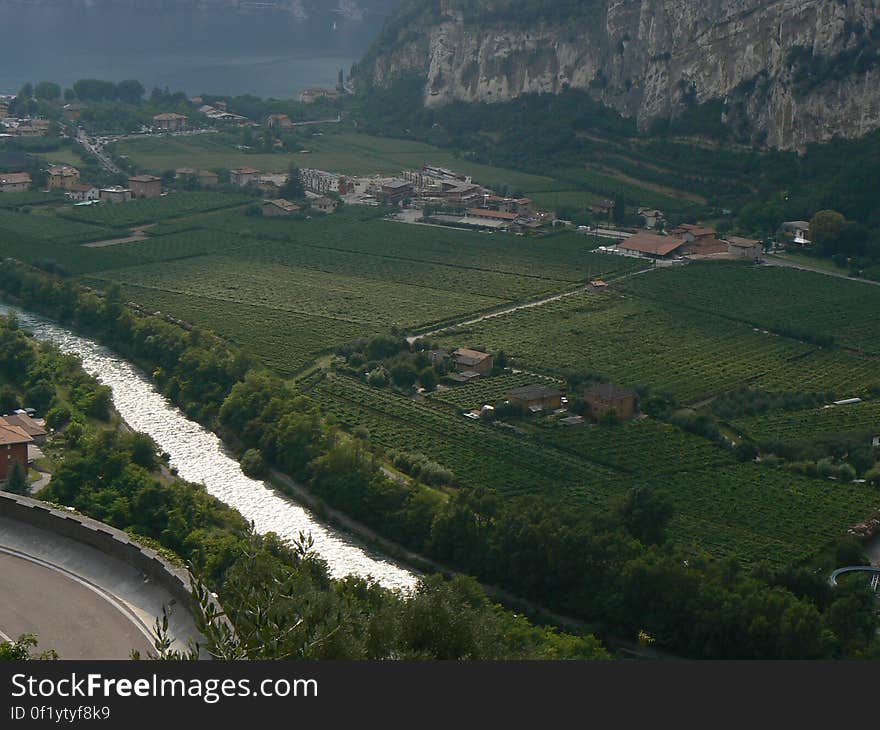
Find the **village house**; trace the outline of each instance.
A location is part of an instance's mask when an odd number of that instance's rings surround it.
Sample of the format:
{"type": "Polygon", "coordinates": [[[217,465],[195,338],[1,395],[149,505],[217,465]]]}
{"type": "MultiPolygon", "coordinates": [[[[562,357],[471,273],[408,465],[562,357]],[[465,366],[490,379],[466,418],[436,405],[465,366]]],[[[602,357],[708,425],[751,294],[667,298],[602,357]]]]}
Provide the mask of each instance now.
{"type": "Polygon", "coordinates": [[[452,353],[452,357],[456,370],[461,373],[472,372],[481,375],[490,374],[494,368],[494,357],[490,354],[465,348],[459,348],[452,353]]]}
{"type": "Polygon", "coordinates": [[[877,434],[872,436],[872,447],[876,448],[880,448],[880,434],[877,434]]]}
{"type": "Polygon", "coordinates": [[[162,196],[162,179],[158,177],[150,175],[139,175],[129,177],[128,184],[134,198],[153,198],[162,196]]]}
{"type": "Polygon", "coordinates": [[[563,393],[558,390],[542,384],[535,384],[517,388],[508,392],[507,396],[509,403],[532,411],[561,409],[563,393]]]}
{"type": "Polygon", "coordinates": [[[4,118],[8,117],[9,108],[7,102],[0,101],[0,118],[4,118]]]}
{"type": "Polygon", "coordinates": [[[16,173],[0,173],[0,193],[4,193],[25,192],[30,188],[32,181],[30,174],[26,172],[18,172],[16,173]]]}
{"type": "Polygon", "coordinates": [[[34,439],[18,426],[0,423],[0,482],[5,481],[8,477],[15,463],[19,463],[25,475],[28,470],[28,445],[34,442],[34,439]]]}
{"type": "Polygon", "coordinates": [[[612,411],[621,419],[629,419],[635,415],[637,394],[634,390],[619,387],[609,383],[592,386],[586,389],[583,395],[583,400],[589,407],[590,413],[597,421],[612,411]]]}
{"type": "Polygon", "coordinates": [[[261,212],[263,216],[268,217],[288,216],[301,210],[300,206],[290,201],[281,198],[263,201],[261,205],[261,212]]]}
{"type": "Polygon", "coordinates": [[[642,207],[638,209],[638,216],[643,219],[645,228],[649,230],[655,230],[665,221],[665,217],[662,211],[655,209],[642,207]]]}
{"type": "Polygon", "coordinates": [[[296,127],[287,114],[279,113],[268,115],[266,124],[270,129],[285,130],[290,130],[296,127]]]}
{"type": "Polygon", "coordinates": [[[789,221],[782,223],[777,232],[777,237],[800,246],[810,245],[810,223],[806,221],[789,221]]]}
{"type": "Polygon", "coordinates": [[[123,203],[132,199],[132,191],[127,188],[123,188],[119,186],[111,186],[113,187],[104,188],[99,191],[99,198],[101,202],[118,203],[123,203]]]}
{"type": "Polygon", "coordinates": [[[312,209],[323,213],[330,214],[335,212],[339,205],[339,201],[328,197],[319,197],[309,201],[312,209]]]}
{"type": "Polygon", "coordinates": [[[707,255],[729,252],[726,242],[718,240],[714,229],[691,224],[683,224],[672,230],[672,234],[678,236],[684,240],[683,252],[692,255],[707,255]]]}
{"type": "Polygon", "coordinates": [[[53,165],[48,170],[48,186],[50,190],[61,189],[70,190],[71,186],[79,184],[80,180],[80,173],[76,168],[66,165],[53,165]]]}
{"type": "Polygon", "coordinates": [[[756,260],[762,258],[764,253],[764,248],[760,241],[733,236],[727,237],[728,252],[737,258],[751,260],[756,260]]]}
{"type": "Polygon", "coordinates": [[[187,128],[188,116],[176,113],[161,113],[153,116],[153,126],[162,131],[174,132],[183,130],[187,128]]]}
{"type": "Polygon", "coordinates": [[[47,433],[43,425],[25,413],[24,412],[0,417],[0,426],[11,426],[19,428],[32,438],[35,443],[40,444],[44,443],[46,439],[47,433]]]}
{"type": "Polygon", "coordinates": [[[72,202],[82,202],[96,200],[100,200],[100,190],[95,186],[82,183],[75,183],[68,186],[65,191],[64,195],[66,199],[72,202]]]}
{"type": "Polygon", "coordinates": [[[194,178],[197,174],[196,169],[187,167],[175,168],[175,180],[178,180],[188,178],[194,178]]]}
{"type": "Polygon", "coordinates": [[[620,250],[650,258],[661,259],[669,258],[681,252],[680,250],[685,246],[685,242],[682,238],[662,236],[645,232],[640,232],[620,242],[616,247],[620,250]]]}
{"type": "Polygon", "coordinates": [[[230,183],[235,186],[244,187],[250,185],[259,183],[261,174],[259,170],[249,167],[244,167],[230,171],[230,183]]]}

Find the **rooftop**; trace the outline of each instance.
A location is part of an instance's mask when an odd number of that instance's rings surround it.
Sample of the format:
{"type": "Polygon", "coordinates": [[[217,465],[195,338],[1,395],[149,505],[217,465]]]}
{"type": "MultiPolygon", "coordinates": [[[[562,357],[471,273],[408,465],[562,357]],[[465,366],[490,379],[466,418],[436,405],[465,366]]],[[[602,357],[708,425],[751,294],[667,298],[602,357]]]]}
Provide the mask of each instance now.
{"type": "Polygon", "coordinates": [[[7,424],[4,422],[0,424],[0,446],[5,445],[27,444],[33,442],[33,438],[28,433],[18,426],[7,424]]]}
{"type": "Polygon", "coordinates": [[[727,243],[735,247],[746,248],[751,248],[759,244],[759,241],[735,236],[728,236],[727,243]]]}
{"type": "Polygon", "coordinates": [[[658,256],[664,256],[668,255],[685,244],[682,239],[657,235],[643,232],[641,232],[617,244],[619,248],[646,254],[658,256]]]}
{"type": "Polygon", "coordinates": [[[33,437],[46,435],[46,430],[33,419],[29,416],[25,414],[17,414],[0,417],[0,426],[7,426],[14,427],[22,431],[28,436],[33,437]]]}
{"type": "Polygon", "coordinates": [[[473,208],[466,211],[469,216],[489,218],[512,221],[516,220],[518,215],[514,213],[508,213],[500,211],[485,209],[479,209],[473,208]]]}
{"type": "Polygon", "coordinates": [[[492,355],[484,352],[463,348],[453,351],[453,356],[458,363],[466,365],[474,365],[484,361],[492,355]]]}

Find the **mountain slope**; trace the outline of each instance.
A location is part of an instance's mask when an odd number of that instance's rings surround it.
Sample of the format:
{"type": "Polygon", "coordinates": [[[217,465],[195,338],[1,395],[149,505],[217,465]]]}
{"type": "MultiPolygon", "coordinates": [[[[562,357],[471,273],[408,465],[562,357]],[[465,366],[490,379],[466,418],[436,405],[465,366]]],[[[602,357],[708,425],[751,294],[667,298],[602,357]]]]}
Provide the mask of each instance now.
{"type": "Polygon", "coordinates": [[[405,0],[360,68],[361,78],[383,87],[415,74],[424,79],[424,103],[429,106],[458,101],[505,101],[530,92],[557,93],[567,87],[585,90],[645,128],[702,106],[752,142],[780,148],[800,148],[810,142],[860,136],[880,127],[880,0],[537,0],[405,0]]]}

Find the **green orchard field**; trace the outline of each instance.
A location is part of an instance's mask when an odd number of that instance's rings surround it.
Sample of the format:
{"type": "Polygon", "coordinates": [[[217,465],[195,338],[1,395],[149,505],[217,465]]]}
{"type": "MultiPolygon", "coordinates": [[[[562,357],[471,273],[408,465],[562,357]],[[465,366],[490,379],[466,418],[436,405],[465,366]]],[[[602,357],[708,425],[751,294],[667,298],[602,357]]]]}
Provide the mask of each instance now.
{"type": "Polygon", "coordinates": [[[570,429],[558,424],[529,425],[514,431],[464,419],[457,410],[429,400],[422,402],[370,386],[349,377],[332,375],[311,380],[308,393],[322,408],[349,429],[366,428],[374,444],[423,454],[452,470],[460,488],[487,486],[509,499],[537,493],[558,499],[560,503],[601,515],[611,509],[618,498],[635,485],[653,486],[670,493],[676,510],[670,533],[674,542],[696,555],[706,553],[719,557],[735,553],[749,563],[765,561],[775,564],[808,558],[880,504],[876,489],[806,478],[782,470],[735,462],[729,453],[701,438],[648,418],[615,427],[589,426],[570,429]]]}
{"type": "MultiPolygon", "coordinates": [[[[743,386],[775,392],[835,392],[841,397],[865,394],[878,380],[876,290],[861,284],[798,271],[740,265],[692,264],[682,268],[646,270],[642,261],[597,253],[595,241],[571,232],[522,237],[410,225],[385,220],[374,210],[347,208],[328,218],[269,220],[247,214],[249,198],[219,192],[177,193],[160,199],[86,208],[0,209],[0,253],[59,270],[99,289],[119,284],[127,299],[215,331],[286,377],[312,372],[315,362],[345,343],[379,334],[439,331],[430,338],[443,346],[505,350],[514,371],[415,399],[344,376],[307,375],[303,382],[322,411],[350,429],[365,428],[376,446],[422,453],[454,472],[458,489],[486,487],[509,499],[538,494],[595,514],[605,514],[632,486],[649,485],[669,492],[675,505],[672,539],[685,549],[721,556],[736,553],[749,562],[805,560],[880,506],[876,489],[808,477],[754,463],[741,463],[713,442],[648,417],[616,427],[567,428],[550,419],[533,419],[509,428],[465,420],[462,411],[503,400],[510,388],[537,382],[560,384],[569,373],[598,374],[622,385],[643,385],[697,408],[714,397],[743,386]],[[132,227],[149,225],[143,239],[97,247],[82,244],[127,238],[132,227]],[[597,276],[612,283],[604,294],[579,290],[597,276]],[[517,304],[539,301],[541,305],[512,311],[517,304]]],[[[732,422],[731,426],[750,438],[800,438],[827,432],[861,433],[876,427],[874,402],[844,410],[773,413],[732,422]]]]}

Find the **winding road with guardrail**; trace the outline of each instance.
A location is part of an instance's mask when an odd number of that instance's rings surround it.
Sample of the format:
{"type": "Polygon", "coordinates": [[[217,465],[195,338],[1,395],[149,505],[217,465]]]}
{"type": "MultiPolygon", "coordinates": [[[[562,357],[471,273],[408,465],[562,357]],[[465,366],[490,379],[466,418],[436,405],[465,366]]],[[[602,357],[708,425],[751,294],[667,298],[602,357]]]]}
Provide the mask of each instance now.
{"type": "Polygon", "coordinates": [[[878,589],[878,583],[880,583],[880,567],[876,566],[864,566],[851,566],[839,568],[831,573],[829,580],[830,585],[837,586],[839,577],[846,574],[858,572],[871,573],[874,577],[871,582],[872,587],[876,592],[878,589]]]}

